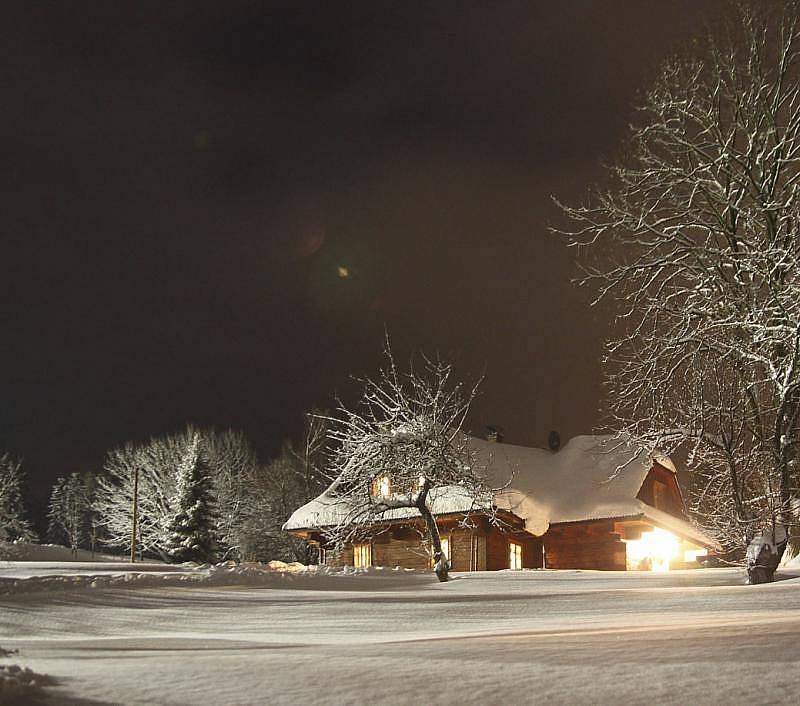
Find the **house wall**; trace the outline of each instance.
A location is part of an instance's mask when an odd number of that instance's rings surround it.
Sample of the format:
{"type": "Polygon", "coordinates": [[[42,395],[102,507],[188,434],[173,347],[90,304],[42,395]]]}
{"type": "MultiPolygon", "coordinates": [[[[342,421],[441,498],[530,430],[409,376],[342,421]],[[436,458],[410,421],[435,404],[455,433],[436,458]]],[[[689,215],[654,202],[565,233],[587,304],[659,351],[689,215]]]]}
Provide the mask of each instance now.
{"type": "Polygon", "coordinates": [[[626,552],[625,545],[614,531],[614,520],[595,520],[590,521],[552,525],[542,538],[545,549],[545,560],[546,568],[563,569],[575,569],[626,570],[626,552]]]}
{"type": "MultiPolygon", "coordinates": [[[[440,522],[440,535],[449,539],[452,571],[496,570],[509,568],[509,541],[521,543],[523,568],[537,568],[542,566],[542,540],[522,531],[503,531],[487,523],[484,518],[478,518],[474,529],[458,527],[454,521],[440,522]]],[[[420,570],[431,569],[429,555],[425,550],[428,543],[415,525],[397,524],[386,528],[370,540],[372,551],[372,564],[376,566],[398,566],[420,570]]],[[[353,546],[348,546],[338,556],[329,551],[326,557],[326,563],[331,566],[353,566],[353,546]]]]}

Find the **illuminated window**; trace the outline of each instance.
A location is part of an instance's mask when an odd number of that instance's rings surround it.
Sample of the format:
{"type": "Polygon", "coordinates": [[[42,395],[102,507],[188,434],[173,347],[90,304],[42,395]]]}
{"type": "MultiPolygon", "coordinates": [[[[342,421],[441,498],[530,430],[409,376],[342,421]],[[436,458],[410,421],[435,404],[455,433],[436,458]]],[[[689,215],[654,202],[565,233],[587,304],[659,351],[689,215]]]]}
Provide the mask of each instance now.
{"type": "Polygon", "coordinates": [[[706,557],[708,554],[707,549],[703,548],[698,548],[696,549],[685,550],[684,555],[684,560],[686,563],[697,562],[699,557],[706,557]]]}
{"type": "Polygon", "coordinates": [[[371,552],[371,544],[359,544],[354,546],[354,567],[368,567],[372,565],[371,552]]]}
{"type": "Polygon", "coordinates": [[[441,537],[441,545],[442,551],[445,557],[449,562],[450,558],[450,554],[449,537],[441,537]]]}
{"type": "Polygon", "coordinates": [[[509,546],[509,569],[518,570],[522,568],[522,545],[510,541],[509,546]]]}
{"type": "MultiPolygon", "coordinates": [[[[449,539],[449,537],[441,537],[440,540],[442,552],[446,560],[450,563],[451,561],[449,539]]],[[[434,567],[435,564],[433,556],[431,554],[431,567],[434,567]]]]}
{"type": "Polygon", "coordinates": [[[626,550],[626,566],[629,570],[670,571],[670,562],[678,556],[679,548],[679,539],[674,535],[660,528],[654,528],[650,531],[642,532],[640,539],[634,540],[625,540],[626,550]]]}
{"type": "Polygon", "coordinates": [[[391,495],[391,481],[388,475],[377,477],[372,481],[372,495],[378,497],[382,496],[385,497],[391,495]]]}

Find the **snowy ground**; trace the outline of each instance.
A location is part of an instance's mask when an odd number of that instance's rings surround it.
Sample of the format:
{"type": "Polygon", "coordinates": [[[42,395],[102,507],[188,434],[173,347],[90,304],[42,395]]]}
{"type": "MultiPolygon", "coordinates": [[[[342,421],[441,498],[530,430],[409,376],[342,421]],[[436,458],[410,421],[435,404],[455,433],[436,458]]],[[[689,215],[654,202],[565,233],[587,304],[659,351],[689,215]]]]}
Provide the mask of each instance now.
{"type": "MultiPolygon", "coordinates": [[[[42,704],[448,704],[544,703],[553,704],[643,704],[796,703],[800,662],[800,571],[783,572],[788,579],[766,586],[745,586],[736,570],[715,569],[659,574],[534,571],[462,574],[442,585],[432,575],[385,570],[356,575],[254,570],[238,578],[231,569],[210,567],[181,574],[153,573],[165,584],[156,586],[134,579],[124,584],[58,584],[32,591],[20,583],[0,597],[0,647],[19,652],[0,659],[0,666],[16,663],[50,678],[42,704]],[[223,586],[238,580],[245,585],[223,586]]],[[[0,563],[1,574],[21,569],[0,563]]]]}

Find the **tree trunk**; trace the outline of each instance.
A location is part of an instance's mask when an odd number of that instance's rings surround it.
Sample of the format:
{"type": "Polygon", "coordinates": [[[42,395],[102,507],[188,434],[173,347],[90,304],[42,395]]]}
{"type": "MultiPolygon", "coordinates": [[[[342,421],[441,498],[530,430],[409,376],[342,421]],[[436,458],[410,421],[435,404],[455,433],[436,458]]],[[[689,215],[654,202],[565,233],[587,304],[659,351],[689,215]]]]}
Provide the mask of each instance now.
{"type": "Polygon", "coordinates": [[[448,573],[450,568],[448,559],[443,554],[439,532],[434,518],[424,501],[417,506],[420,513],[425,520],[433,552],[434,570],[440,582],[448,581],[449,577],[448,573]]]}
{"type": "Polygon", "coordinates": [[[746,562],[748,577],[748,583],[752,585],[773,582],[775,573],[787,544],[785,536],[781,541],[776,541],[775,535],[777,528],[773,532],[771,538],[766,532],[758,536],[751,541],[747,549],[746,562]]]}

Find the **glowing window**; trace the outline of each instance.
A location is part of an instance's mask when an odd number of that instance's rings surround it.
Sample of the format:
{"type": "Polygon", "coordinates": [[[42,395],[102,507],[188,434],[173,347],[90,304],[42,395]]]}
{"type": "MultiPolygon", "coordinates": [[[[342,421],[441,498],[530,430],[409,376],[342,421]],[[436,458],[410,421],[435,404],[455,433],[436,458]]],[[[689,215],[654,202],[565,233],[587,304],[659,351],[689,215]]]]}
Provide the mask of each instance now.
{"type": "Polygon", "coordinates": [[[450,554],[449,537],[441,537],[441,545],[442,551],[445,557],[449,562],[450,558],[450,554]]]}
{"type": "Polygon", "coordinates": [[[372,483],[372,494],[375,496],[389,496],[391,492],[391,481],[389,475],[385,475],[380,477],[375,478],[372,483]]]}
{"type": "MultiPolygon", "coordinates": [[[[443,554],[446,560],[450,563],[451,562],[449,541],[449,537],[440,537],[440,542],[443,554]]],[[[431,555],[431,568],[435,568],[435,563],[432,552],[431,555]]]]}
{"type": "Polygon", "coordinates": [[[509,546],[509,568],[515,570],[522,569],[522,545],[510,541],[509,546]]]}
{"type": "Polygon", "coordinates": [[[371,557],[371,544],[359,544],[354,546],[354,567],[370,567],[372,562],[371,557]]]}
{"type": "Polygon", "coordinates": [[[684,555],[684,561],[687,563],[698,561],[698,557],[706,557],[708,554],[707,549],[702,548],[695,549],[685,550],[684,555]]]}
{"type": "Polygon", "coordinates": [[[650,531],[643,532],[639,540],[625,540],[627,569],[634,570],[669,571],[671,561],[678,557],[679,545],[678,537],[660,528],[654,528],[650,531]]]}

